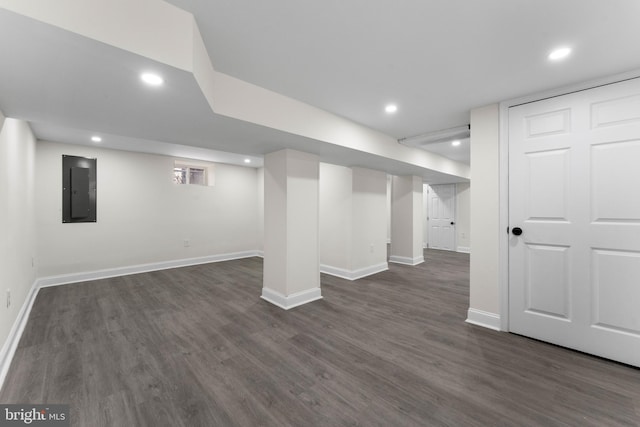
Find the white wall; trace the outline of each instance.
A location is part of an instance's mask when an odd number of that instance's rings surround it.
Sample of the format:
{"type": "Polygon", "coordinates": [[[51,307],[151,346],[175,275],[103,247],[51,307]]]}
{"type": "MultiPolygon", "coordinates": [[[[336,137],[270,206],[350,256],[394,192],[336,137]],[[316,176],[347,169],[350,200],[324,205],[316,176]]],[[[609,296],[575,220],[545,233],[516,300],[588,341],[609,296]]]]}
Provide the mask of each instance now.
{"type": "Polygon", "coordinates": [[[319,207],[320,213],[319,221],[320,237],[320,264],[346,270],[351,270],[351,245],[352,235],[351,231],[352,217],[352,170],[346,167],[323,163],[320,163],[320,177],[319,181],[320,203],[319,207]]]}
{"type": "Polygon", "coordinates": [[[461,252],[469,252],[471,245],[470,226],[471,208],[470,204],[471,190],[471,183],[456,183],[456,216],[457,250],[461,252]]]}
{"type": "Polygon", "coordinates": [[[258,179],[256,169],[212,163],[214,186],[177,185],[172,182],[172,168],[176,159],[170,157],[38,141],[36,153],[36,218],[37,222],[39,277],[92,271],[113,268],[254,250],[258,248],[258,179]],[[61,222],[61,158],[63,154],[97,158],[97,222],[65,224],[61,222]],[[185,247],[184,240],[189,240],[189,246],[185,247]]]}
{"type": "Polygon", "coordinates": [[[428,184],[423,184],[423,248],[427,248],[429,242],[428,237],[429,233],[428,218],[430,214],[429,211],[429,193],[431,189],[428,184]]]}
{"type": "Polygon", "coordinates": [[[423,238],[421,237],[423,234],[424,221],[423,198],[423,185],[422,178],[414,176],[412,179],[413,189],[413,212],[412,216],[413,222],[413,230],[415,230],[413,238],[413,248],[414,258],[417,254],[422,259],[423,249],[423,238]]]}
{"type": "Polygon", "coordinates": [[[386,173],[363,168],[353,167],[352,171],[353,175],[352,186],[353,195],[352,208],[352,258],[351,271],[359,271],[376,266],[380,266],[387,263],[386,236],[385,226],[387,217],[386,206],[386,194],[387,184],[386,173]]]}
{"type": "Polygon", "coordinates": [[[386,260],[387,224],[387,173],[356,167],[352,168],[320,163],[320,258],[323,271],[349,278],[361,277],[387,268],[386,260]]]}
{"type": "Polygon", "coordinates": [[[413,265],[424,261],[423,254],[424,221],[423,204],[423,185],[422,178],[417,176],[394,176],[392,180],[392,201],[391,250],[390,260],[394,262],[409,263],[413,265]]]}
{"type": "Polygon", "coordinates": [[[258,203],[258,237],[257,248],[260,252],[264,250],[264,168],[260,168],[256,170],[257,176],[257,181],[258,203]]]}
{"type": "MultiPolygon", "coordinates": [[[[23,121],[6,118],[0,113],[0,274],[0,343],[5,343],[32,286],[36,277],[36,269],[32,262],[36,252],[36,231],[34,213],[34,171],[36,142],[28,124],[23,121]],[[11,290],[11,305],[7,308],[7,290],[11,290]]],[[[8,350],[4,346],[0,354],[3,358],[8,350]]]]}
{"type": "Polygon", "coordinates": [[[499,104],[495,104],[471,110],[471,160],[472,168],[471,181],[474,189],[470,194],[470,209],[472,213],[470,220],[470,228],[473,233],[470,261],[470,310],[476,310],[499,316],[500,305],[498,264],[499,262],[499,104]]]}
{"type": "Polygon", "coordinates": [[[392,202],[392,175],[387,175],[387,191],[386,195],[387,195],[386,199],[387,207],[387,244],[391,243],[391,214],[392,208],[391,210],[392,202]]]}

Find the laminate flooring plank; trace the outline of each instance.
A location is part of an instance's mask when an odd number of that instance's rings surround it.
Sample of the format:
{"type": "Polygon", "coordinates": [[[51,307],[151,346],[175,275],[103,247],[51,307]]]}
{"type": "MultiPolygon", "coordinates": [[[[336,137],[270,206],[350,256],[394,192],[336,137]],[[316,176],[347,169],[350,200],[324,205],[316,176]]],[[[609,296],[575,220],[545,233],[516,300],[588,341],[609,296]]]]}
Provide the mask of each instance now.
{"type": "Polygon", "coordinates": [[[362,387],[368,390],[375,390],[375,396],[385,400],[390,405],[400,410],[408,417],[417,420],[428,420],[435,411],[440,394],[438,389],[431,389],[418,397],[404,389],[403,385],[396,383],[393,377],[393,372],[389,369],[389,364],[380,357],[338,338],[327,340],[325,336],[321,338],[307,334],[301,334],[293,338],[295,343],[304,349],[313,357],[329,360],[332,365],[344,375],[348,375],[362,387]]]}
{"type": "Polygon", "coordinates": [[[409,418],[396,408],[392,406],[386,401],[382,399],[376,398],[363,410],[355,414],[357,420],[356,426],[363,427],[387,427],[391,426],[414,427],[441,427],[446,425],[443,423],[435,422],[432,420],[423,420],[417,421],[409,418]]]}
{"type": "MultiPolygon", "coordinates": [[[[370,403],[373,393],[366,394],[367,390],[359,386],[357,381],[320,359],[315,358],[302,351],[291,341],[282,345],[272,345],[270,350],[287,362],[286,370],[276,370],[278,377],[288,376],[290,371],[299,373],[313,380],[309,385],[294,383],[290,383],[289,390],[293,398],[300,399],[312,408],[315,413],[327,412],[333,414],[331,421],[340,425],[356,424],[357,420],[353,418],[353,414],[357,413],[370,403]]],[[[258,341],[262,341],[269,345],[272,341],[265,334],[254,337],[258,341]]]]}
{"type": "Polygon", "coordinates": [[[270,343],[257,340],[251,335],[246,335],[242,333],[242,329],[236,324],[228,324],[223,330],[223,335],[236,346],[236,353],[243,358],[251,362],[253,366],[264,371],[264,375],[270,382],[276,374],[280,377],[279,385],[284,388],[291,390],[300,387],[308,387],[314,384],[315,380],[313,377],[307,377],[301,373],[290,368],[290,357],[285,358],[279,357],[277,353],[273,352],[272,347],[270,343]]]}
{"type": "Polygon", "coordinates": [[[280,424],[270,410],[262,405],[254,389],[246,387],[243,382],[238,380],[236,369],[237,360],[231,359],[217,363],[207,364],[205,358],[195,358],[188,358],[188,362],[199,376],[201,382],[214,403],[225,410],[228,415],[228,422],[219,424],[226,426],[276,426],[280,424]]]}
{"type": "Polygon", "coordinates": [[[12,364],[12,375],[7,375],[2,391],[2,398],[1,402],[6,403],[20,404],[26,402],[44,402],[45,385],[49,372],[49,365],[46,360],[51,354],[40,346],[34,347],[21,347],[17,348],[13,359],[21,362],[12,364]]]}
{"type": "MultiPolygon", "coordinates": [[[[147,427],[201,427],[203,424],[188,424],[187,421],[180,417],[180,412],[171,400],[165,399],[149,399],[140,404],[136,405],[135,410],[134,426],[147,427]]],[[[126,421],[121,421],[116,419],[111,425],[116,426],[124,426],[126,421]]]]}
{"type": "Polygon", "coordinates": [[[78,415],[71,409],[71,425],[103,427],[118,426],[144,426],[146,421],[138,419],[137,414],[136,402],[131,393],[122,391],[110,395],[104,396],[99,404],[94,402],[90,411],[81,411],[78,415]]]}
{"type": "Polygon", "coordinates": [[[263,411],[268,411],[276,422],[275,426],[299,426],[306,425],[313,417],[313,413],[302,400],[291,397],[288,386],[284,382],[280,383],[276,382],[272,374],[261,369],[250,359],[241,356],[228,361],[226,365],[231,369],[234,379],[243,387],[251,391],[253,399],[258,403],[263,411]]]}
{"type": "Polygon", "coordinates": [[[619,425],[638,423],[634,410],[633,399],[625,394],[606,388],[594,386],[586,381],[580,380],[565,385],[559,386],[555,395],[553,406],[556,411],[574,415],[573,419],[583,425],[598,426],[610,424],[619,425]],[[588,412],[580,413],[578,408],[585,407],[590,408],[588,412]]]}
{"type": "MultiPolygon", "coordinates": [[[[183,355],[162,357],[163,381],[164,385],[160,400],[166,402],[166,407],[172,410],[172,417],[180,420],[185,426],[197,426],[222,425],[229,420],[228,414],[207,397],[206,391],[198,376],[189,366],[183,355]]],[[[146,403],[154,401],[159,399],[148,399],[146,403]]]]}
{"type": "Polygon", "coordinates": [[[185,355],[189,354],[206,352],[213,355],[217,355],[217,360],[223,360],[228,358],[233,354],[228,345],[228,341],[214,328],[207,322],[201,322],[190,317],[192,316],[185,316],[178,319],[175,315],[170,318],[163,318],[161,319],[165,352],[173,354],[181,354],[185,355]]]}

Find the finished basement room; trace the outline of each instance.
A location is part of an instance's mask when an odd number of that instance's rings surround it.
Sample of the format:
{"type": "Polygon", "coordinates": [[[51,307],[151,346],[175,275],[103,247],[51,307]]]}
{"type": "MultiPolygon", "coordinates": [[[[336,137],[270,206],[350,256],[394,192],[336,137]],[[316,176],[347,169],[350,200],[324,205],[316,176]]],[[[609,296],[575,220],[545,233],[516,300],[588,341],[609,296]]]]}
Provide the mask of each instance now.
{"type": "Polygon", "coordinates": [[[111,426],[639,426],[640,415],[640,203],[635,186],[640,180],[640,39],[639,2],[529,1],[370,1],[72,0],[0,0],[0,365],[0,425],[111,426]]]}

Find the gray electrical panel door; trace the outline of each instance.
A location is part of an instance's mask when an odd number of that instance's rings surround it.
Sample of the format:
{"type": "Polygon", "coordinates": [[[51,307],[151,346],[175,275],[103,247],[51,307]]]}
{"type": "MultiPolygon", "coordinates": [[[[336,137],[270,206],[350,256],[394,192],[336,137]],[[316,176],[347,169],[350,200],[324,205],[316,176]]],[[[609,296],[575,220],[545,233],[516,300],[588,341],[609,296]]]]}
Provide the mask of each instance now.
{"type": "Polygon", "coordinates": [[[71,167],[71,219],[87,218],[90,213],[90,200],[89,177],[89,168],[71,167]]]}
{"type": "Polygon", "coordinates": [[[96,222],[96,159],[63,155],[63,174],[63,195],[62,193],[63,214],[62,223],[84,222],[96,222]]]}

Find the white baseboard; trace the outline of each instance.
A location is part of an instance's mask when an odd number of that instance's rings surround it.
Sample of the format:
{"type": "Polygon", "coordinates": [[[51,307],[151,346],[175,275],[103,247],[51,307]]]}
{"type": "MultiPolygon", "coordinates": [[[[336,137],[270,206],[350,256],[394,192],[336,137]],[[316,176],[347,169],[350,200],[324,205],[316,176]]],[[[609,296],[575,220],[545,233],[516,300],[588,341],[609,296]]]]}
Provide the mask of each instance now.
{"type": "Polygon", "coordinates": [[[424,258],[423,256],[419,256],[414,258],[391,255],[389,259],[389,263],[390,262],[401,264],[414,266],[420,264],[424,262],[424,258]]]}
{"type": "Polygon", "coordinates": [[[470,247],[457,246],[457,252],[462,253],[470,253],[470,247]]]}
{"type": "Polygon", "coordinates": [[[36,281],[38,288],[43,287],[53,286],[107,278],[141,273],[161,270],[230,260],[260,256],[260,251],[254,250],[252,251],[247,251],[176,260],[114,268],[94,271],[44,277],[40,278],[36,281]]]}
{"type": "Polygon", "coordinates": [[[321,264],[320,267],[320,272],[352,281],[384,271],[388,270],[388,263],[384,262],[379,264],[355,270],[348,270],[330,266],[321,264]]]}
{"type": "Polygon", "coordinates": [[[268,288],[263,287],[261,298],[283,309],[288,310],[295,307],[321,299],[322,299],[321,290],[320,288],[314,288],[296,293],[286,296],[278,292],[268,288]]]}
{"type": "Polygon", "coordinates": [[[19,342],[29,317],[30,312],[39,290],[37,283],[37,281],[34,281],[13,325],[5,342],[0,351],[0,389],[2,389],[7,374],[19,342]]]}
{"type": "Polygon", "coordinates": [[[494,330],[499,331],[501,330],[500,316],[497,314],[471,308],[468,308],[468,316],[465,322],[472,324],[494,330]]]}

